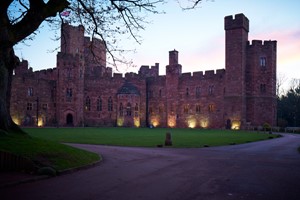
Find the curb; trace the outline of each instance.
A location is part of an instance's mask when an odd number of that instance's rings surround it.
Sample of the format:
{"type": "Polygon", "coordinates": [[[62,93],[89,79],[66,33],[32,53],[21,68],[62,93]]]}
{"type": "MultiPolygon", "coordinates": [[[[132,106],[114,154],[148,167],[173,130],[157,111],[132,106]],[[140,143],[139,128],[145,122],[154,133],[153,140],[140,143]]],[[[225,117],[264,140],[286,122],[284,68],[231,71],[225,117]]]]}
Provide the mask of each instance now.
{"type": "MultiPolygon", "coordinates": [[[[3,184],[0,185],[0,189],[3,188],[15,186],[21,184],[33,182],[42,180],[51,178],[56,176],[42,175],[36,175],[38,176],[33,176],[33,177],[20,180],[16,181],[10,182],[3,184]]],[[[57,176],[59,176],[74,173],[78,171],[88,169],[94,167],[98,165],[102,162],[103,158],[101,157],[102,158],[98,161],[91,163],[90,164],[78,167],[66,169],[67,170],[57,171],[57,176]]]]}

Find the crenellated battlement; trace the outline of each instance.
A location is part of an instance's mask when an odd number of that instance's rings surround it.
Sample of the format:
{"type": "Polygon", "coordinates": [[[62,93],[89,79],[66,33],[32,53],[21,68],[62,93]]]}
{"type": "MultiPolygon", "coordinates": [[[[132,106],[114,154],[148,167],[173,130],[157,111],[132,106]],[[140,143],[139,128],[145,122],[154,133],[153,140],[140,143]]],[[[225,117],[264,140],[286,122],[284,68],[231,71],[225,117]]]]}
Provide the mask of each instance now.
{"type": "Polygon", "coordinates": [[[277,43],[277,41],[273,40],[253,40],[251,41],[252,42],[248,41],[248,46],[251,47],[276,47],[277,43]]]}
{"type": "Polygon", "coordinates": [[[222,78],[223,78],[224,75],[225,77],[225,69],[217,69],[216,71],[214,70],[199,71],[191,73],[191,72],[186,73],[182,73],[181,78],[186,79],[184,78],[188,78],[205,79],[222,78]]]}
{"type": "Polygon", "coordinates": [[[242,28],[246,31],[249,32],[249,21],[247,17],[244,14],[240,13],[241,14],[236,14],[234,18],[233,17],[232,15],[228,16],[225,17],[225,30],[229,30],[242,28]]]}
{"type": "Polygon", "coordinates": [[[155,63],[155,65],[150,67],[146,65],[141,66],[139,70],[138,74],[145,77],[155,77],[159,75],[159,63],[155,63]]]}

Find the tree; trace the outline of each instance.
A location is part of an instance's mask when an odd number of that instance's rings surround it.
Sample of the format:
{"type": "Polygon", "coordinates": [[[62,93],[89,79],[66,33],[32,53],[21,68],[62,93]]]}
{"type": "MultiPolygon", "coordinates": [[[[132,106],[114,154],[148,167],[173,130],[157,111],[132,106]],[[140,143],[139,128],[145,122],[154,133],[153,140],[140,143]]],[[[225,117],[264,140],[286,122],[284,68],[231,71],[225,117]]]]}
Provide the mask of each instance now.
{"type": "MultiPolygon", "coordinates": [[[[287,126],[300,126],[300,80],[298,79],[293,79],[289,90],[286,94],[281,96],[278,100],[278,122],[285,122],[284,124],[287,126]]],[[[279,124],[280,127],[283,124],[279,124]]]]}
{"type": "Polygon", "coordinates": [[[137,31],[144,29],[145,17],[146,13],[158,13],[156,6],[165,0],[6,0],[0,2],[0,133],[11,132],[22,132],[20,128],[13,122],[10,113],[11,82],[13,74],[13,70],[17,67],[19,60],[15,55],[13,47],[18,43],[32,37],[36,32],[42,23],[46,21],[53,25],[60,23],[66,20],[72,24],[80,24],[84,26],[86,31],[91,35],[100,37],[105,43],[108,52],[112,57],[114,63],[118,61],[114,54],[118,49],[116,46],[117,35],[129,33],[139,43],[137,31]]]}

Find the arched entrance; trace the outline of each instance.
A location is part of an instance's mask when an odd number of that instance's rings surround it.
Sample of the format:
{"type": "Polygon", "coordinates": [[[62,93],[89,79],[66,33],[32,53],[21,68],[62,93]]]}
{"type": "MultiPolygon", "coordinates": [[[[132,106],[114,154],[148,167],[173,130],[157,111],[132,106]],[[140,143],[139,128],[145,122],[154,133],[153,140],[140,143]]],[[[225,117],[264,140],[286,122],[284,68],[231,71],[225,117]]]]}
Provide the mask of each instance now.
{"type": "Polygon", "coordinates": [[[70,112],[69,114],[67,114],[66,118],[66,122],[67,126],[73,126],[73,116],[70,112]]]}

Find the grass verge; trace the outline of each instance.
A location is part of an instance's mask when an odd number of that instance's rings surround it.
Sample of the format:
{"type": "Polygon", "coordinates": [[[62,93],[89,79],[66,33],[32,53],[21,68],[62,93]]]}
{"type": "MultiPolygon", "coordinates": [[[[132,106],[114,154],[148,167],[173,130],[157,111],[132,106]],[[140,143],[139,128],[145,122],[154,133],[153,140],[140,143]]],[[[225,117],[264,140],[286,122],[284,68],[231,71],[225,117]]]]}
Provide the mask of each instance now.
{"type": "Polygon", "coordinates": [[[0,151],[10,152],[17,155],[28,158],[38,164],[42,166],[49,166],[53,167],[56,171],[62,171],[67,169],[72,168],[83,166],[97,161],[102,158],[97,154],[78,149],[53,141],[34,137],[31,137],[24,135],[11,134],[7,136],[0,136],[0,151]]]}
{"type": "MultiPolygon", "coordinates": [[[[172,133],[173,147],[188,148],[193,147],[216,146],[245,143],[263,140],[270,139],[270,135],[261,133],[242,131],[212,130],[186,129],[172,129],[156,128],[152,129],[146,128],[41,128],[29,128],[25,129],[31,136],[43,139],[50,140],[62,143],[64,142],[73,143],[97,144],[108,145],[124,146],[147,147],[156,147],[157,145],[164,144],[165,136],[166,131],[172,133]]],[[[276,135],[272,135],[272,137],[277,137],[276,135]]]]}

